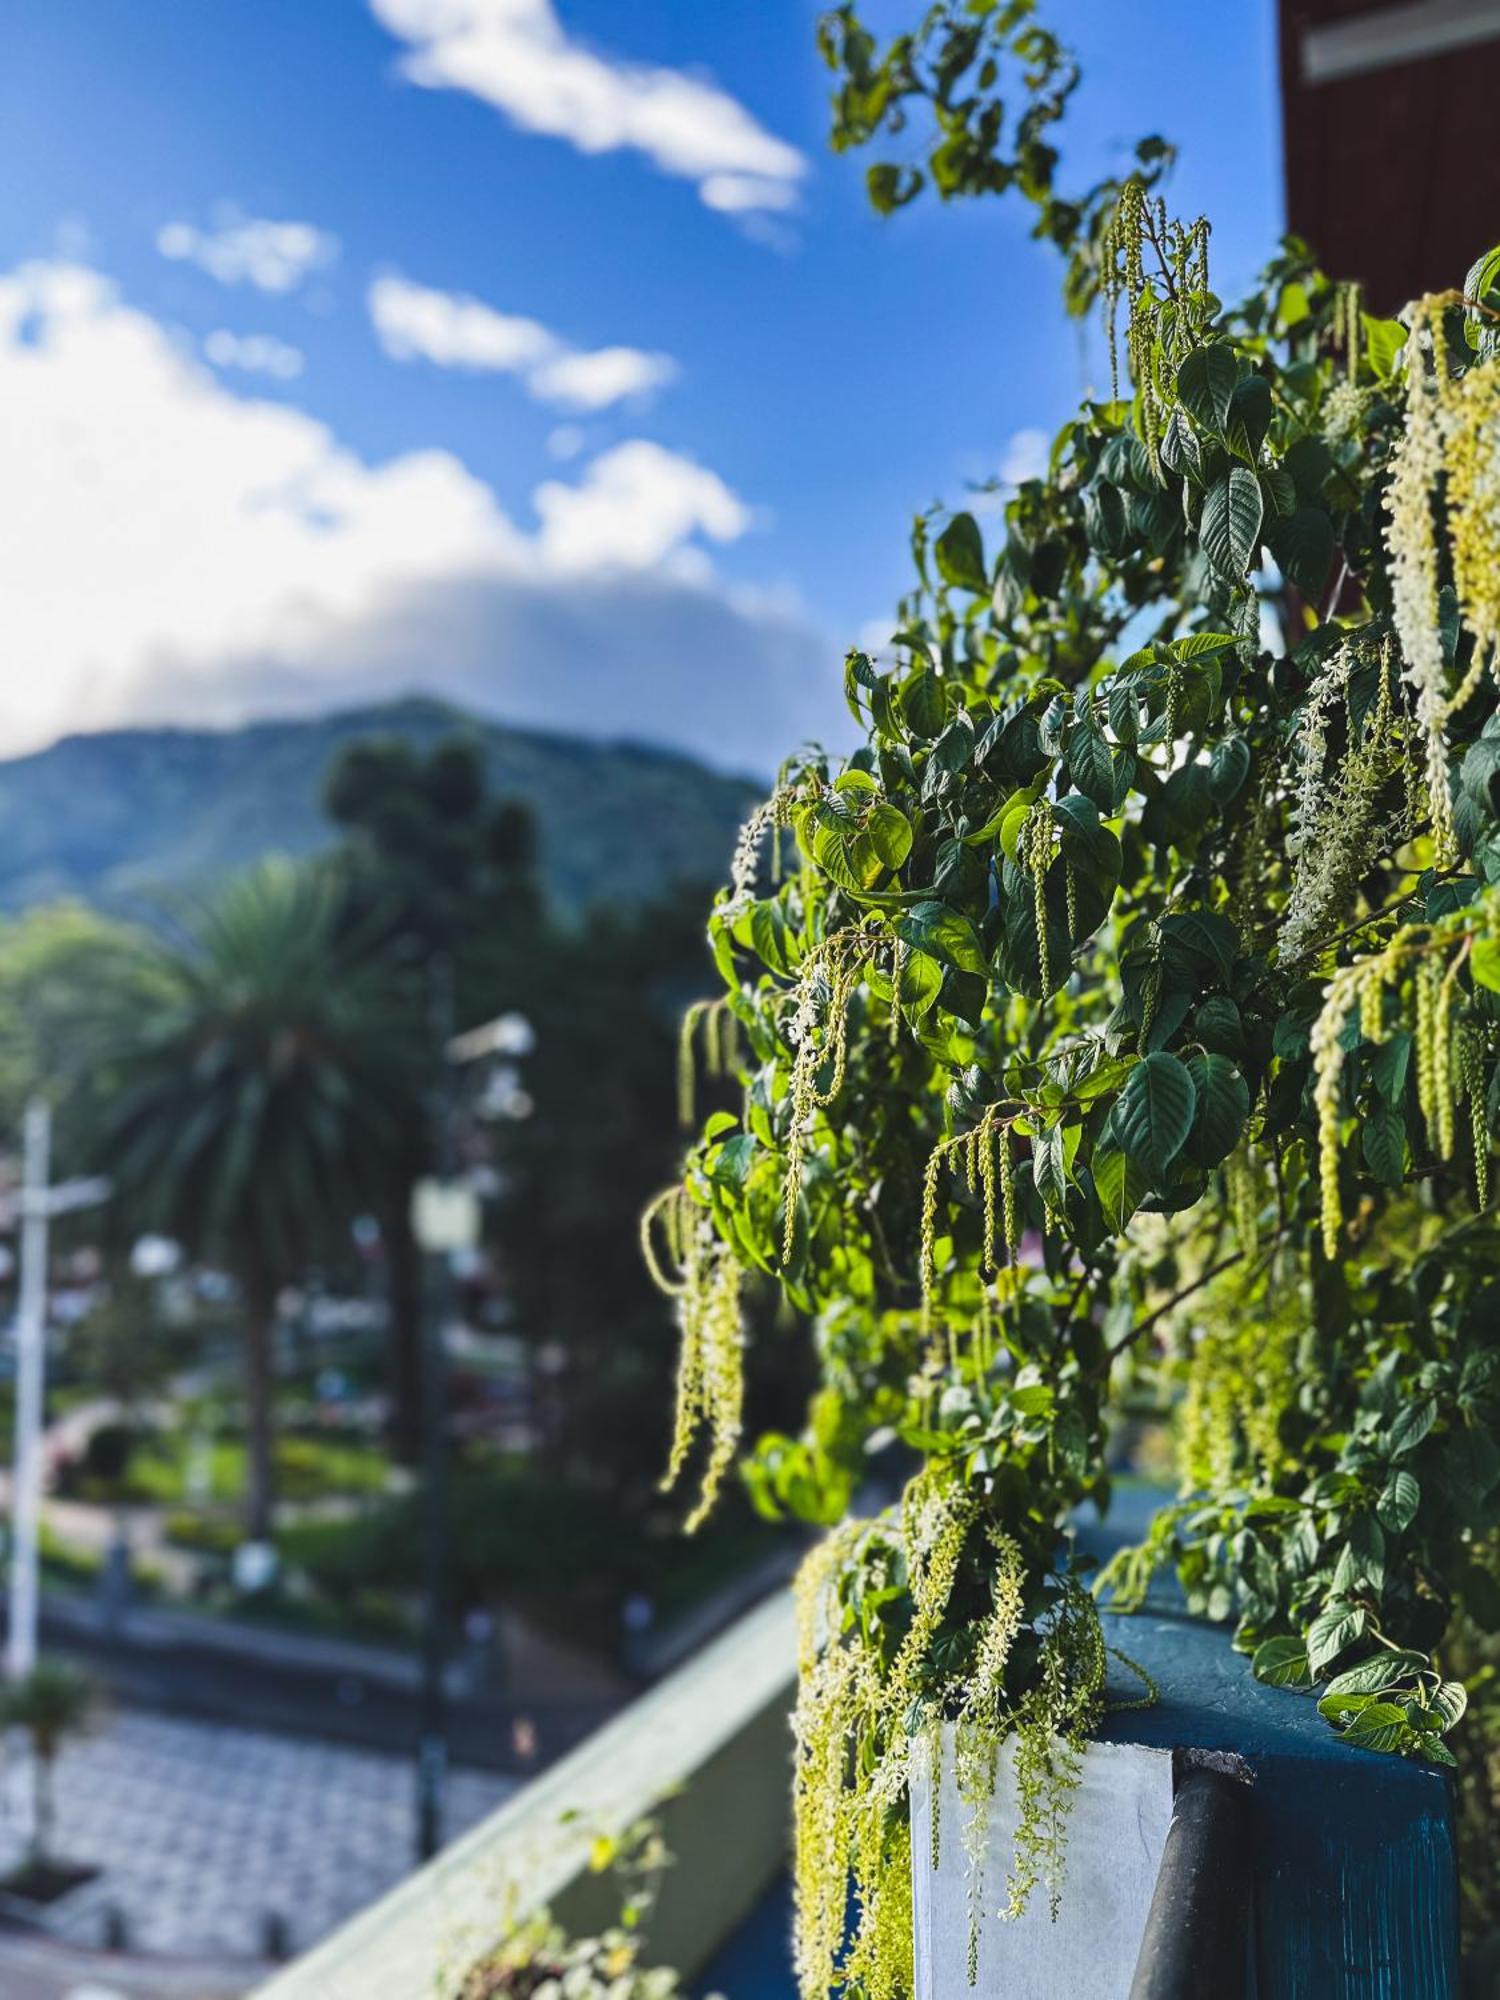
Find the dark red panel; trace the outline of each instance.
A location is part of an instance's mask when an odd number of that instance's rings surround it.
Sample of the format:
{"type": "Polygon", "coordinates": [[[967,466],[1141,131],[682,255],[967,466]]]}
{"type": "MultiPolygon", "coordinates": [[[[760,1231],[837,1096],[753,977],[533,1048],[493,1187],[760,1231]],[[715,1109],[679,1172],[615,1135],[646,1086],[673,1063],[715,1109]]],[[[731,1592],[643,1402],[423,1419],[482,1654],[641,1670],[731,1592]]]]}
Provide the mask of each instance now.
{"type": "Polygon", "coordinates": [[[1301,81],[1301,36],[1306,27],[1379,11],[1364,0],[1281,0],[1281,45],[1288,227],[1313,245],[1324,265],[1337,276],[1361,279],[1376,309],[1392,310],[1416,294],[1459,284],[1474,258],[1500,239],[1500,39],[1308,88],[1301,81]]]}

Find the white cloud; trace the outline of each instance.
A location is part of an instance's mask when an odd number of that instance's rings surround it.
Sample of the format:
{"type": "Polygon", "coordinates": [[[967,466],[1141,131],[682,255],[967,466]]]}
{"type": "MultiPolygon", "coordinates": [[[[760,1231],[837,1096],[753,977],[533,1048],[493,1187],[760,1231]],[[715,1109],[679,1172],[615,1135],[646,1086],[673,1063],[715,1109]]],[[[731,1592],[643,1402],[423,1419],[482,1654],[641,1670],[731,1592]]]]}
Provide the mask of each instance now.
{"type": "Polygon", "coordinates": [[[738,599],[712,576],[701,542],[732,542],[751,522],[748,508],[717,475],[654,444],[632,440],[584,464],[576,484],[553,478],[536,493],[538,528],[529,532],[452,453],[431,448],[368,463],[306,412],[236,394],[97,273],[83,266],[41,262],[0,275],[0,404],[11,413],[0,471],[0,589],[9,672],[0,751],[17,752],[64,732],[145,720],[236,721],[248,714],[319,708],[422,686],[532,725],[672,741],[729,765],[771,768],[787,742],[838,717],[836,655],[793,610],[738,599]]]}
{"type": "Polygon", "coordinates": [[[739,215],[759,211],[785,212],[796,208],[798,197],[797,187],[793,181],[770,179],[760,175],[722,172],[709,175],[700,185],[700,196],[708,207],[722,213],[739,215]]]}
{"type": "Polygon", "coordinates": [[[569,572],[653,568],[684,549],[696,532],[722,543],[740,538],[752,524],[749,510],[717,475],[647,440],[623,443],[590,462],[579,485],[550,480],[538,488],[533,499],[541,522],[538,545],[543,558],[558,570],[569,572]]]}
{"type": "Polygon", "coordinates": [[[675,380],[678,365],[668,356],[619,345],[589,352],[561,353],[538,369],[529,380],[533,393],[542,399],[581,412],[598,411],[622,400],[641,397],[675,380]]]}
{"type": "Polygon", "coordinates": [[[1027,481],[1044,477],[1048,468],[1052,439],[1046,431],[1035,428],[1024,428],[1012,434],[1003,452],[998,470],[999,481],[1007,487],[1016,487],[1027,481]]]}
{"type": "Polygon", "coordinates": [[[546,440],[546,449],[549,457],[560,463],[576,458],[585,448],[587,440],[584,432],[579,426],[572,424],[562,424],[551,431],[546,440]]]}
{"type": "Polygon", "coordinates": [[[614,346],[590,352],[575,349],[535,320],[503,313],[477,299],[418,285],[398,275],[385,275],[372,282],[366,299],[372,323],[386,354],[398,361],[425,360],[440,366],[517,375],[536,398],[576,411],[597,411],[625,399],[642,397],[676,378],[678,369],[671,357],[626,346],[614,346]]]}
{"type": "Polygon", "coordinates": [[[521,374],[553,356],[557,346],[554,336],[535,320],[505,314],[472,298],[420,286],[396,275],[378,277],[371,285],[366,299],[372,323],[385,352],[396,361],[426,360],[440,366],[521,374]]]}
{"type": "Polygon", "coordinates": [[[247,283],[267,293],[284,294],[295,290],[311,272],[331,262],[338,252],[338,238],[308,222],[245,217],[225,208],[211,230],[177,219],[159,229],[155,244],[161,255],[172,260],[192,263],[227,286],[247,283]]]}
{"type": "Polygon", "coordinates": [[[402,65],[409,79],[426,87],[464,90],[493,105],[524,129],[560,137],[589,155],[626,148],[641,152],[664,172],[696,182],[709,205],[729,212],[790,206],[807,164],[799,150],[768,132],[742,104],[712,82],[670,68],[633,62],[590,47],[564,29],[552,0],[369,0],[382,25],[414,48],[402,65]]]}
{"type": "Polygon", "coordinates": [[[266,375],[278,380],[289,381],[302,375],[305,358],[299,349],[273,336],[262,334],[239,334],[223,328],[212,331],[203,341],[203,350],[206,358],[216,367],[266,375]]]}

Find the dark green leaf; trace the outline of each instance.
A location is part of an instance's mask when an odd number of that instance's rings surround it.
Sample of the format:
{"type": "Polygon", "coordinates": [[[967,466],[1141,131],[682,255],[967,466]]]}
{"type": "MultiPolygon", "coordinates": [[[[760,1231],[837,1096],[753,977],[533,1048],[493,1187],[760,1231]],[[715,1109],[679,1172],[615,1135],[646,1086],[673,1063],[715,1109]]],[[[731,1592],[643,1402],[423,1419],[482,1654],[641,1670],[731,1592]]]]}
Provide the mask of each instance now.
{"type": "Polygon", "coordinates": [[[1107,1129],[1094,1148],[1092,1163],[1095,1191],[1109,1226],[1115,1234],[1122,1234],[1150,1188],[1149,1178],[1142,1168],[1126,1154],[1111,1130],[1107,1129]]]}
{"type": "Polygon", "coordinates": [[[1408,1470],[1398,1469],[1392,1473],[1379,1498],[1376,1510],[1379,1518],[1387,1530],[1394,1534],[1403,1533],[1415,1517],[1420,1503],[1420,1486],[1414,1475],[1408,1470]]]}
{"type": "Polygon", "coordinates": [[[1360,1607],[1336,1603],[1329,1606],[1314,1619],[1307,1636],[1309,1663],[1315,1677],[1321,1677],[1326,1668],[1364,1632],[1367,1613],[1360,1607]]]}
{"type": "Polygon", "coordinates": [[[1185,1144],[1193,1122],[1196,1100],[1193,1079],[1185,1065],[1171,1054],[1157,1053],[1147,1056],[1131,1074],[1115,1106],[1111,1122],[1120,1146],[1157,1186],[1163,1180],[1171,1164],[1185,1144]]]}
{"type": "Polygon", "coordinates": [[[1275,1687],[1305,1688],[1313,1684],[1305,1642],[1298,1637],[1283,1636],[1266,1640],[1256,1648],[1251,1660],[1252,1672],[1258,1680],[1275,1687]]]}
{"type": "Polygon", "coordinates": [[[899,934],[907,945],[928,953],[961,971],[985,975],[987,966],[977,938],[968,919],[941,902],[931,901],[918,904],[903,914],[896,923],[899,934]]]}
{"type": "Polygon", "coordinates": [[[1271,522],[1266,533],[1267,545],[1286,579],[1308,596],[1318,596],[1326,583],[1335,548],[1333,521],[1324,509],[1305,506],[1271,522]]]}
{"type": "Polygon", "coordinates": [[[1239,364],[1233,349],[1226,343],[1218,342],[1197,349],[1187,357],[1178,371],[1177,391],[1180,402],[1197,423],[1210,432],[1222,437],[1228,425],[1232,400],[1239,375],[1239,364]]]}
{"type": "Polygon", "coordinates": [[[1361,1148],[1364,1159],[1373,1174],[1389,1188],[1398,1189],[1402,1184],[1405,1170],[1406,1144],[1405,1122],[1399,1111],[1383,1103],[1377,1103],[1371,1107],[1363,1122],[1361,1137],[1361,1148]]]}
{"type": "Polygon", "coordinates": [[[989,588],[981,533],[973,516],[965,511],[953,516],[934,544],[934,553],[940,574],[948,585],[978,594],[986,594],[989,588]]]}
{"type": "Polygon", "coordinates": [[[1345,1732],[1345,1740],[1362,1748],[1388,1752],[1397,1748],[1409,1732],[1410,1726],[1404,1709],[1393,1703],[1375,1702],[1361,1709],[1345,1732]]]}
{"type": "Polygon", "coordinates": [[[1075,785],[1105,814],[1113,812],[1115,800],[1115,770],[1109,744],[1102,731],[1089,720],[1078,718],[1069,733],[1066,748],[1067,769],[1075,785]]]}
{"type": "Polygon", "coordinates": [[[1209,773],[1209,789],[1215,803],[1222,808],[1227,807],[1238,795],[1249,773],[1251,758],[1248,746],[1243,738],[1237,735],[1225,739],[1215,746],[1210,756],[1209,773]]]}
{"type": "Polygon", "coordinates": [[[1223,576],[1237,582],[1247,574],[1258,547],[1263,513],[1263,502],[1257,477],[1248,467],[1236,465],[1210,487],[1204,499],[1199,531],[1202,545],[1214,567],[1223,576]]]}
{"type": "Polygon", "coordinates": [[[1427,1656],[1416,1652],[1380,1650],[1329,1681],[1327,1692],[1329,1696],[1373,1695],[1408,1681],[1427,1664],[1427,1656]]]}
{"type": "Polygon", "coordinates": [[[1188,1156],[1198,1165],[1211,1168],[1223,1161],[1235,1148],[1250,1113],[1250,1095],[1247,1083],[1236,1066],[1225,1055],[1194,1053],[1185,1060],[1196,1090],[1196,1111],[1186,1147],[1188,1156]]]}
{"type": "Polygon", "coordinates": [[[1400,1456],[1413,1449],[1424,1440],[1433,1427],[1437,1413],[1435,1405],[1430,1399],[1406,1404],[1397,1415],[1389,1429],[1389,1443],[1392,1456],[1400,1456]]]}

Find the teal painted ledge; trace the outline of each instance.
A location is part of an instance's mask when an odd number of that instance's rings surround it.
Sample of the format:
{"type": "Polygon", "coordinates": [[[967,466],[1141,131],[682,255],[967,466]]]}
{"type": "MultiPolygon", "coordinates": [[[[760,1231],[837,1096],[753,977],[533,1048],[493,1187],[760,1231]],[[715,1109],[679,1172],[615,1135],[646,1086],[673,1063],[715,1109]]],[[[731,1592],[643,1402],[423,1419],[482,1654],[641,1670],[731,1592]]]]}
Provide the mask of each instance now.
{"type": "MultiPolygon", "coordinates": [[[[1459,1991],[1457,1860],[1449,1781],[1436,1767],[1349,1747],[1326,1725],[1312,1697],[1255,1682],[1245,1657],[1232,1649],[1227,1631],[1190,1618],[1165,1594],[1136,1616],[1105,1615],[1107,1640],[1146,1668],[1162,1691],[1156,1707],[1109,1716],[1100,1732],[1106,1739],[1158,1748],[1233,1753],[1250,1770],[1253,1849],[1252,1910],[1256,2000],[1453,2000],[1459,1991]]],[[[1088,1529],[1080,1539],[1094,1548],[1118,1542],[1143,1528],[1144,1496],[1122,1493],[1108,1530],[1088,1529]]]]}

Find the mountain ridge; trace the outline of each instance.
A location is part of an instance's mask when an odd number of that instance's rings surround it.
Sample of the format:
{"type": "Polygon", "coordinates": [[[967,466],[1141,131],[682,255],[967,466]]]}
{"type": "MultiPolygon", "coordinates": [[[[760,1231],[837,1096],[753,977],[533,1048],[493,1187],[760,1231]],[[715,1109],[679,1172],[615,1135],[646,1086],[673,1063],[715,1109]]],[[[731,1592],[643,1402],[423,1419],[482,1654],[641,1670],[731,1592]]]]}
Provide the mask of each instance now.
{"type": "Polygon", "coordinates": [[[119,915],[150,916],[177,897],[207,891],[216,880],[270,851],[311,855],[332,845],[338,834],[320,810],[321,786],[330,761],[347,742],[367,736],[399,736],[421,752],[456,734],[478,740],[495,795],[527,802],[537,816],[542,877],[555,906],[573,916],[594,903],[640,903],[681,882],[720,879],[727,865],[738,827],[763,791],[752,778],[726,775],[668,748],[504,725],[438,698],[414,694],[317,715],[258,719],[229,729],[169,724],[71,733],[45,748],[0,762],[0,911],[74,896],[119,915]]]}

